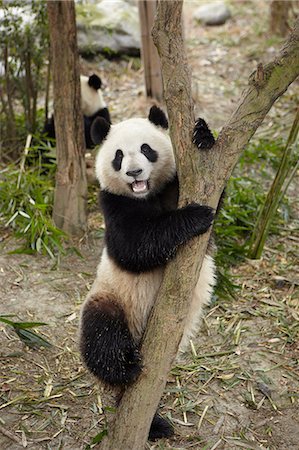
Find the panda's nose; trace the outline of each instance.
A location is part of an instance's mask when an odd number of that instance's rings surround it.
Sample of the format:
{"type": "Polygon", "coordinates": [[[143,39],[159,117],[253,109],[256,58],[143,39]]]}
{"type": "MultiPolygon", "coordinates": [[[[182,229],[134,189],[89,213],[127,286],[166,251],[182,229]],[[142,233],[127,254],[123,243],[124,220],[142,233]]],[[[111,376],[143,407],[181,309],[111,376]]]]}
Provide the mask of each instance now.
{"type": "Polygon", "coordinates": [[[126,175],[130,176],[135,178],[142,173],[142,169],[138,169],[134,170],[131,170],[126,172],[126,175]]]}

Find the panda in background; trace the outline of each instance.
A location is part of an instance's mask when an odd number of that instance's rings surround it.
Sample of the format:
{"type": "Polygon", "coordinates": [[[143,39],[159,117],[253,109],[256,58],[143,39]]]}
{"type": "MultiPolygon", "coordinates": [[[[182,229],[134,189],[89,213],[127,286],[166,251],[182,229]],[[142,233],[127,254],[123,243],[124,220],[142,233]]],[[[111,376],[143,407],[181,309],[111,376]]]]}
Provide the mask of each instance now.
{"type": "MultiPolygon", "coordinates": [[[[174,257],[179,246],[208,230],[212,223],[214,215],[212,208],[194,203],[178,209],[179,186],[172,145],[167,131],[168,121],[163,111],[154,105],[150,110],[148,118],[133,118],[111,126],[104,118],[97,118],[90,129],[95,144],[102,144],[96,159],[96,174],[100,184],[100,200],[105,222],[105,245],[93,285],[82,307],[80,326],[80,350],[86,366],[95,376],[112,387],[124,388],[135,381],[142,370],[142,358],[140,352],[140,341],[162,280],[165,266],[168,260],[174,257]]],[[[207,254],[204,259],[191,304],[179,350],[184,351],[188,345],[190,338],[197,332],[203,307],[210,302],[215,279],[215,266],[212,256],[207,254]]],[[[214,138],[204,120],[200,119],[195,123],[194,142],[200,149],[212,148],[214,138]]],[[[150,440],[171,436],[174,428],[156,412],[148,435],[150,440]]]]}
{"type": "Polygon", "coordinates": [[[81,75],[80,77],[81,91],[81,106],[84,117],[84,130],[86,146],[87,149],[91,149],[95,146],[91,138],[90,133],[91,126],[93,122],[96,117],[103,117],[108,123],[112,123],[111,122],[109,111],[105,102],[103,98],[102,89],[101,91],[102,83],[100,77],[94,74],[89,77],[81,75]]]}
{"type": "MultiPolygon", "coordinates": [[[[90,133],[91,126],[96,117],[102,117],[109,123],[111,123],[109,111],[103,97],[101,88],[102,86],[102,82],[99,76],[95,74],[88,76],[80,75],[81,95],[81,105],[84,121],[84,131],[86,147],[87,149],[91,149],[95,146],[91,138],[90,133]]],[[[56,139],[55,130],[54,115],[46,121],[42,134],[47,138],[56,139]]]]}

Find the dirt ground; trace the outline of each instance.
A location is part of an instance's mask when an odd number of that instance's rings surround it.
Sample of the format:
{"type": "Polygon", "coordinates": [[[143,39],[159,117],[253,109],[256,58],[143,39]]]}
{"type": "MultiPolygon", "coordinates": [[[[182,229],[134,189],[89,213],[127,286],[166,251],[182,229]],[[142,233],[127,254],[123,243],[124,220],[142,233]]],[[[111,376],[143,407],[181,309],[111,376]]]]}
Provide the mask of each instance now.
{"type": "MultiPolygon", "coordinates": [[[[256,261],[248,260],[231,270],[232,281],[240,286],[233,298],[215,299],[204,318],[201,331],[185,361],[171,371],[161,404],[161,411],[173,420],[176,432],[174,439],[147,445],[149,449],[176,449],[223,450],[246,449],[295,450],[299,448],[299,410],[298,406],[299,378],[298,362],[299,358],[298,330],[299,318],[299,214],[296,218],[286,224],[280,234],[269,238],[262,260],[256,261]]],[[[101,217],[97,211],[90,215],[88,235],[78,245],[82,258],[72,251],[55,262],[45,256],[11,255],[7,253],[17,245],[7,230],[1,232],[0,280],[1,314],[15,314],[19,320],[47,322],[38,331],[53,344],[50,348],[32,350],[25,346],[8,326],[0,323],[0,450],[25,448],[36,450],[79,450],[93,448],[92,439],[106,427],[102,389],[82,365],[78,351],[78,321],[81,304],[93,281],[102,246],[101,217]]],[[[209,28],[197,27],[192,20],[192,12],[200,2],[186,2],[185,11],[187,49],[193,73],[193,93],[196,103],[196,114],[205,117],[212,128],[219,131],[233,110],[249,75],[260,61],[266,62],[272,58],[282,42],[267,33],[268,2],[230,1],[233,17],[225,26],[209,28]]],[[[108,61],[82,63],[86,71],[97,67],[106,85],[105,96],[114,122],[137,114],[145,116],[151,103],[144,98],[143,71],[135,67],[137,62],[130,59],[122,62],[108,61]]],[[[298,98],[298,83],[273,108],[258,134],[276,137],[290,128],[298,98]]],[[[298,213],[298,181],[289,190],[291,207],[298,213]]]]}

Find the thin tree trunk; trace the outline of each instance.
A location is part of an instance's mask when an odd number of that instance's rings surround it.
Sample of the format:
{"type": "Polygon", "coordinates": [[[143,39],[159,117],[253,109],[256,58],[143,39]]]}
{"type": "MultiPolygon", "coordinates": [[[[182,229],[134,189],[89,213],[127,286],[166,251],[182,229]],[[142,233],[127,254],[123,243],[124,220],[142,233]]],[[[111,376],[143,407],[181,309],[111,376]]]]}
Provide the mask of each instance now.
{"type": "Polygon", "coordinates": [[[163,94],[162,80],[161,73],[160,60],[151,35],[151,31],[154,20],[156,8],[156,0],[148,1],[140,0],[138,3],[140,23],[142,43],[142,47],[141,51],[144,69],[145,85],[147,96],[155,99],[162,102],[163,94]]]}
{"type": "MultiPolygon", "coordinates": [[[[12,143],[16,138],[16,126],[14,109],[13,104],[13,89],[11,81],[10,72],[8,47],[6,43],[3,51],[4,53],[5,80],[5,85],[7,104],[7,109],[6,107],[7,115],[6,140],[12,143]]],[[[17,156],[17,152],[11,150],[10,154],[13,158],[17,156]]]]}
{"type": "MultiPolygon", "coordinates": [[[[171,1],[163,0],[159,2],[153,34],[160,55],[165,98],[169,117],[171,136],[177,158],[177,165],[181,189],[180,206],[193,200],[216,207],[223,188],[233,169],[244,147],[248,142],[277,98],[283,93],[299,74],[299,20],[297,20],[294,32],[276,59],[265,67],[259,66],[257,71],[250,76],[249,85],[243,94],[235,112],[221,132],[216,144],[210,152],[198,152],[191,143],[191,139],[194,123],[190,76],[184,50],[181,25],[182,1],[171,1]]],[[[135,384],[126,390],[115,415],[114,422],[109,428],[109,433],[102,446],[103,450],[142,450],[146,442],[151,422],[166,384],[167,375],[172,365],[182,334],[191,298],[206,250],[209,232],[190,242],[179,250],[175,259],[167,265],[163,282],[146,329],[142,347],[144,371],[135,384]]]]}
{"type": "Polygon", "coordinates": [[[50,87],[51,75],[51,56],[50,47],[49,45],[48,52],[48,61],[47,68],[46,83],[46,87],[45,92],[46,90],[45,99],[45,122],[46,122],[48,118],[49,100],[50,87]]]}
{"type": "Polygon", "coordinates": [[[83,117],[81,109],[79,73],[74,0],[60,1],[52,1],[48,0],[48,11],[50,34],[53,81],[55,128],[56,136],[57,168],[53,218],[56,225],[70,235],[77,235],[86,230],[86,210],[87,188],[86,174],[84,154],[85,150],[83,128],[83,117]]]}
{"type": "Polygon", "coordinates": [[[291,5],[291,1],[282,0],[272,0],[270,7],[270,31],[272,34],[276,34],[280,36],[286,36],[289,31],[289,26],[288,21],[289,13],[291,5]]]}

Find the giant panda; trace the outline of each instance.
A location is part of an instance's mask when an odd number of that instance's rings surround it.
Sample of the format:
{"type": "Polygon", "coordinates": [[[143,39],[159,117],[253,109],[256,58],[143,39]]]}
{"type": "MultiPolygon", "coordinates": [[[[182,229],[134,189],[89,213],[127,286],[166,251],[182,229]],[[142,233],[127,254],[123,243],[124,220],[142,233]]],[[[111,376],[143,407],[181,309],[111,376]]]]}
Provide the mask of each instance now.
{"type": "MultiPolygon", "coordinates": [[[[102,144],[96,159],[96,174],[100,184],[100,201],[105,223],[105,245],[93,285],[82,307],[80,323],[80,348],[83,360],[89,370],[102,381],[110,386],[124,388],[135,381],[142,370],[142,358],[140,352],[140,341],[162,280],[165,266],[168,260],[174,257],[178,248],[194,237],[206,232],[212,224],[214,213],[212,208],[194,203],[178,208],[179,187],[172,145],[167,131],[168,123],[164,111],[153,105],[147,118],[132,118],[111,126],[105,119],[97,118],[92,126],[91,133],[95,144],[102,144]]],[[[215,266],[212,256],[207,254],[204,259],[191,304],[179,350],[184,351],[197,329],[203,306],[209,303],[215,281],[215,266]]],[[[214,143],[214,138],[203,119],[198,119],[194,129],[194,141],[199,149],[211,148],[214,143]]],[[[150,440],[173,435],[173,427],[156,412],[148,435],[150,440]]]]}
{"type": "Polygon", "coordinates": [[[87,149],[90,149],[94,147],[94,144],[91,138],[90,133],[91,126],[93,122],[96,117],[103,117],[108,123],[112,123],[111,122],[109,111],[105,102],[103,98],[102,89],[101,91],[102,83],[100,77],[95,74],[88,77],[82,75],[80,76],[81,94],[81,106],[84,117],[84,130],[86,146],[87,149]]]}
{"type": "MultiPolygon", "coordinates": [[[[94,144],[91,138],[90,133],[91,125],[96,117],[102,117],[109,123],[111,123],[110,114],[107,106],[103,98],[102,89],[101,91],[102,83],[101,79],[97,74],[93,74],[89,76],[80,75],[81,97],[81,105],[84,121],[84,132],[86,148],[90,149],[94,148],[94,144]]],[[[46,121],[42,134],[48,138],[55,139],[55,126],[54,117],[52,114],[51,118],[46,121]]]]}

